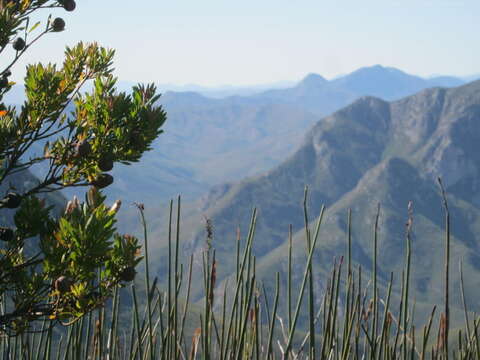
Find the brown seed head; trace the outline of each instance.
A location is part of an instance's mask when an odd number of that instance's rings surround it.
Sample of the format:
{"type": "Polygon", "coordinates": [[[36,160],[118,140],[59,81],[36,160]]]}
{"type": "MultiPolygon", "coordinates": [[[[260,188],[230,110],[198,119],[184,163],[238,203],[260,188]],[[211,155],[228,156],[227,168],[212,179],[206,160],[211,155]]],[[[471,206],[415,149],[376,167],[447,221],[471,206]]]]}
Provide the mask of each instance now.
{"type": "Polygon", "coordinates": [[[119,275],[120,279],[123,281],[128,282],[133,281],[136,275],[135,267],[129,266],[122,270],[122,271],[119,275]]]}
{"type": "Polygon", "coordinates": [[[0,240],[8,242],[12,240],[13,240],[15,234],[13,230],[9,228],[3,227],[1,227],[0,230],[0,240]]]}
{"type": "Polygon", "coordinates": [[[61,18],[57,17],[59,18],[55,18],[52,23],[52,30],[55,32],[60,32],[64,30],[65,28],[65,21],[61,18]]]}
{"type": "Polygon", "coordinates": [[[66,276],[61,276],[55,280],[54,284],[55,290],[56,290],[61,294],[63,294],[69,291],[71,286],[72,286],[73,282],[71,279],[66,276]]]}
{"type": "Polygon", "coordinates": [[[26,44],[24,39],[20,37],[19,37],[13,42],[13,46],[14,50],[19,51],[23,50],[24,49],[26,44]]]}
{"type": "Polygon", "coordinates": [[[2,203],[4,207],[12,209],[19,207],[21,203],[22,199],[21,195],[18,195],[20,194],[13,192],[9,192],[1,202],[2,203]]]}
{"type": "Polygon", "coordinates": [[[76,4],[74,0],[64,0],[62,4],[65,10],[70,12],[74,10],[76,8],[76,4]]]}
{"type": "Polygon", "coordinates": [[[75,148],[75,157],[82,158],[88,156],[91,152],[92,149],[91,146],[88,141],[84,140],[83,140],[76,143],[75,148]]]}
{"type": "Polygon", "coordinates": [[[93,185],[100,189],[104,188],[112,184],[114,180],[114,179],[111,175],[106,173],[102,173],[92,182],[92,186],[93,185]]]}
{"type": "Polygon", "coordinates": [[[114,164],[113,160],[109,157],[103,157],[99,160],[98,165],[98,166],[102,172],[107,172],[113,169],[114,164]]]}

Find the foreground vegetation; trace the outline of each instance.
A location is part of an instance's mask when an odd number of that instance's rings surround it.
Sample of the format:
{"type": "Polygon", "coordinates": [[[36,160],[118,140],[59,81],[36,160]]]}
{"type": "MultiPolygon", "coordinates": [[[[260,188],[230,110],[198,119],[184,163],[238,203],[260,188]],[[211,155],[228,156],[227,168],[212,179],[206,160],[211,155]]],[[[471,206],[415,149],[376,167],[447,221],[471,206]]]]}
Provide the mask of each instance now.
{"type": "MultiPolygon", "coordinates": [[[[289,239],[286,274],[278,273],[265,282],[260,279],[253,248],[258,214],[253,212],[247,237],[238,241],[234,261],[235,274],[219,284],[213,225],[206,219],[206,238],[204,251],[195,259],[203,270],[203,299],[200,304],[190,297],[196,269],[193,255],[185,265],[180,254],[180,200],[175,215],[172,202],[168,227],[168,264],[164,279],[150,279],[148,241],[143,205],[138,205],[144,230],[145,282],[136,281],[127,294],[120,288],[135,278],[135,268],[140,260],[137,239],[129,235],[114,235],[115,216],[120,202],[108,209],[99,190],[110,185],[114,179],[110,173],[115,163],[136,163],[160,133],[166,115],[155,104],[158,99],[153,86],[133,88],[131,95],[116,92],[112,69],[113,52],[97,45],[81,43],[66,51],[62,67],[37,65],[28,66],[25,81],[27,100],[21,108],[0,103],[0,184],[6,187],[0,206],[14,220],[2,219],[0,239],[6,243],[0,250],[0,353],[4,359],[147,359],[316,358],[327,359],[422,358],[480,358],[478,331],[479,320],[466,309],[462,275],[460,287],[464,306],[464,327],[452,329],[450,301],[450,221],[447,201],[442,189],[445,212],[445,242],[444,295],[432,309],[425,325],[415,319],[415,298],[412,294],[411,238],[413,221],[413,205],[409,205],[405,237],[406,250],[404,270],[385,283],[378,272],[378,211],[374,224],[372,240],[373,264],[363,269],[352,262],[350,212],[345,256],[338,259],[319,289],[316,268],[327,266],[314,260],[323,229],[324,207],[315,225],[310,225],[305,192],[305,261],[300,265],[292,260],[293,240],[289,239]],[[85,204],[73,199],[61,217],[53,216],[40,195],[78,186],[91,186],[85,204]],[[46,171],[36,185],[20,186],[19,175],[42,163],[46,171]],[[293,266],[305,267],[299,284],[292,280],[293,266]],[[80,91],[88,80],[94,84],[91,93],[80,91]],[[105,308],[103,303],[113,294],[113,301],[105,308]]],[[[30,13],[60,7],[67,11],[75,10],[75,1],[32,0],[0,1],[0,51],[10,55],[11,62],[0,73],[0,100],[15,85],[9,80],[13,66],[31,45],[44,36],[65,30],[63,18],[47,19],[44,29],[30,22],[30,13]]]]}
{"type": "Polygon", "coordinates": [[[450,329],[449,283],[450,265],[450,221],[447,201],[443,190],[445,215],[445,290],[443,299],[438,299],[438,307],[433,305],[428,322],[419,327],[414,320],[415,302],[410,292],[411,254],[411,236],[413,221],[413,205],[409,204],[405,235],[406,249],[404,270],[401,275],[400,302],[393,301],[393,273],[386,289],[382,289],[377,278],[377,256],[378,212],[374,224],[372,241],[373,261],[371,269],[356,267],[351,258],[351,213],[348,214],[349,228],[346,244],[346,255],[335,262],[321,299],[315,299],[315,284],[311,275],[314,267],[323,265],[311,262],[320,237],[325,208],[323,208],[316,224],[310,226],[305,192],[305,229],[306,259],[302,284],[292,284],[292,245],[288,254],[288,287],[281,288],[278,272],[275,277],[274,295],[270,293],[256,275],[255,257],[252,253],[257,215],[253,212],[248,236],[237,244],[235,276],[227,280],[220,291],[217,282],[217,265],[214,248],[212,223],[207,218],[205,248],[202,254],[204,293],[202,305],[192,303],[190,297],[193,262],[193,255],[187,265],[181,263],[179,255],[180,227],[180,199],[175,213],[172,201],[170,205],[168,260],[168,272],[162,286],[150,279],[148,253],[149,242],[143,207],[138,206],[144,228],[145,271],[144,284],[136,283],[131,286],[129,298],[122,297],[118,287],[110,308],[101,308],[72,325],[62,335],[52,330],[48,319],[34,332],[11,338],[5,336],[0,338],[0,352],[2,358],[55,359],[271,359],[408,359],[468,359],[480,357],[479,318],[469,319],[470,314],[465,304],[464,312],[465,322],[463,328],[450,329]],[[307,314],[306,326],[299,326],[301,313],[307,314]],[[286,306],[286,312],[280,311],[283,302],[286,306]]]}
{"type": "Polygon", "coordinates": [[[75,322],[110,298],[117,286],[132,281],[136,273],[135,267],[140,261],[138,240],[132,235],[115,233],[116,214],[122,202],[118,201],[111,207],[106,206],[101,190],[113,183],[112,171],[117,164],[130,164],[139,161],[161,132],[166,115],[160,106],[155,105],[159,97],[154,85],[132,87],[130,94],[116,91],[116,78],[112,75],[114,51],[102,47],[95,43],[81,43],[66,49],[63,64],[35,64],[27,66],[24,80],[25,100],[21,105],[4,104],[3,99],[16,83],[11,80],[17,64],[38,40],[64,31],[66,24],[63,18],[50,16],[33,24],[34,19],[45,11],[59,10],[70,12],[76,9],[75,0],[0,0],[0,54],[3,61],[0,69],[0,336],[14,336],[31,331],[36,322],[49,320],[48,326],[75,322]],[[85,203],[73,198],[59,217],[55,199],[62,204],[61,190],[89,186],[85,203]],[[84,91],[87,84],[93,86],[89,92],[84,91]]]}

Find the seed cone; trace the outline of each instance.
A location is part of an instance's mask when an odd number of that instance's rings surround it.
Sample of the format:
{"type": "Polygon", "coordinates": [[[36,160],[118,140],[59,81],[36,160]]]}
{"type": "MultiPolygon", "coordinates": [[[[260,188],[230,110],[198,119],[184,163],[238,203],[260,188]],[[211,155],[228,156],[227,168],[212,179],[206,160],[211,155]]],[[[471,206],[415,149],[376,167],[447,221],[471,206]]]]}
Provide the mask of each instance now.
{"type": "Polygon", "coordinates": [[[0,90],[1,88],[5,88],[7,87],[9,82],[7,77],[4,76],[0,78],[0,90]]]}
{"type": "Polygon", "coordinates": [[[114,180],[113,176],[109,175],[111,174],[101,173],[92,183],[92,185],[96,186],[96,187],[101,189],[106,187],[112,184],[114,180]]]}
{"type": "Polygon", "coordinates": [[[21,203],[22,199],[22,197],[18,194],[13,192],[9,192],[1,202],[2,206],[7,208],[12,209],[19,207],[21,203]]]}
{"type": "Polygon", "coordinates": [[[127,267],[119,274],[120,279],[123,281],[128,282],[133,281],[136,275],[136,270],[131,266],[127,267]]]}
{"type": "Polygon", "coordinates": [[[71,279],[65,276],[61,276],[55,280],[54,284],[55,290],[59,291],[62,295],[63,294],[69,291],[73,283],[71,279]]]}
{"type": "Polygon", "coordinates": [[[12,240],[14,237],[14,232],[13,230],[9,228],[1,227],[0,230],[0,240],[8,242],[12,240]]]}
{"type": "Polygon", "coordinates": [[[13,47],[16,51],[20,51],[24,49],[26,44],[24,39],[20,37],[18,37],[13,43],[13,47]]]}
{"type": "Polygon", "coordinates": [[[64,30],[65,26],[65,21],[61,18],[55,18],[52,23],[52,28],[54,32],[60,32],[64,30]]]}
{"type": "Polygon", "coordinates": [[[108,157],[104,157],[100,159],[98,163],[98,167],[99,167],[101,171],[105,172],[110,171],[113,169],[114,164],[112,159],[108,157]]]}
{"type": "Polygon", "coordinates": [[[75,157],[82,157],[82,158],[89,155],[91,152],[91,146],[86,140],[82,140],[75,145],[75,157]]]}
{"type": "Polygon", "coordinates": [[[74,0],[63,0],[62,3],[63,6],[65,10],[70,12],[74,10],[76,8],[76,4],[74,0]]]}

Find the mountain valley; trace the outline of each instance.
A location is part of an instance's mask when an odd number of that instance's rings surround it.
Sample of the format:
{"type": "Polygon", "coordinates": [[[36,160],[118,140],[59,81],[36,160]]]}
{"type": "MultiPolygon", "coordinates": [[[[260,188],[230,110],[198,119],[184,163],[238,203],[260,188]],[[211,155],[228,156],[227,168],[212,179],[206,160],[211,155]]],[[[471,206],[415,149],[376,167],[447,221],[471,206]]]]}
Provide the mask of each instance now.
{"type": "MultiPolygon", "coordinates": [[[[442,178],[445,187],[452,221],[452,265],[451,280],[455,293],[452,301],[456,308],[460,308],[458,265],[462,260],[468,299],[476,299],[480,285],[480,245],[476,236],[480,227],[480,207],[478,192],[480,177],[480,160],[476,147],[480,139],[480,128],[476,125],[480,115],[480,81],[451,89],[437,88],[423,90],[414,95],[391,102],[372,97],[362,97],[348,106],[318,121],[307,134],[301,146],[286,160],[268,172],[217,188],[188,210],[187,217],[182,223],[183,250],[185,254],[195,253],[198,257],[205,248],[205,228],[203,215],[213,221],[215,237],[213,242],[218,262],[218,278],[223,281],[233,273],[235,266],[232,256],[236,246],[236,228],[240,229],[241,238],[246,236],[253,206],[258,212],[253,251],[256,257],[258,278],[271,281],[274,273],[279,271],[284,282],[288,248],[288,227],[293,226],[295,277],[301,276],[305,255],[304,219],[302,202],[306,185],[309,193],[308,207],[312,225],[323,203],[327,208],[314,261],[322,271],[315,276],[316,288],[320,290],[326,287],[324,272],[331,268],[334,260],[345,254],[348,209],[352,210],[352,259],[368,273],[372,263],[373,225],[378,204],[380,205],[379,250],[379,275],[386,282],[390,272],[401,273],[404,265],[405,243],[405,224],[408,218],[407,204],[413,202],[413,250],[412,290],[420,304],[433,304],[441,295],[445,218],[441,193],[436,177],[442,178]]],[[[157,262],[163,263],[164,241],[160,239],[157,262]]],[[[152,228],[161,227],[160,221],[155,221],[152,228]]],[[[200,295],[202,288],[196,288],[194,294],[200,295]]],[[[156,238],[165,239],[160,230],[156,238]]],[[[470,307],[478,311],[475,303],[469,303],[470,307]]]]}

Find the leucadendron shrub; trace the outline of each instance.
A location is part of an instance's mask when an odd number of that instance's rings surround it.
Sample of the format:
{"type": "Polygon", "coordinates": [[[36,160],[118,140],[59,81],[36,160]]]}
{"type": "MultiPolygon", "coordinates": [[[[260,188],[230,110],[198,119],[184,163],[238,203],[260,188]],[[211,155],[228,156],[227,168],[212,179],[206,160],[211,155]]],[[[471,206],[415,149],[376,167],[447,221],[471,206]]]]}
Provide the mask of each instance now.
{"type": "Polygon", "coordinates": [[[17,62],[37,42],[69,27],[61,17],[46,16],[49,12],[72,11],[77,7],[74,0],[25,0],[12,1],[0,0],[0,102],[0,250],[0,335],[17,335],[34,328],[37,321],[48,320],[53,325],[60,323],[71,324],[93,309],[102,306],[117,286],[132,281],[136,273],[135,268],[141,259],[139,242],[134,236],[117,234],[115,228],[115,216],[120,203],[108,206],[100,190],[114,183],[114,178],[110,172],[117,163],[129,164],[137,162],[161,132],[166,116],[161,107],[155,104],[159,97],[154,86],[134,86],[130,94],[117,92],[112,68],[114,52],[95,43],[81,43],[66,49],[63,64],[28,64],[24,80],[25,100],[21,105],[6,104],[3,99],[16,83],[10,81],[13,72],[18,71],[17,62]],[[74,199],[60,212],[58,191],[73,187],[84,187],[89,189],[84,202],[74,199]],[[46,21],[33,23],[32,19],[44,16],[46,21]],[[85,91],[85,84],[92,90],[85,91]],[[35,177],[29,172],[34,168],[35,177]]]}

